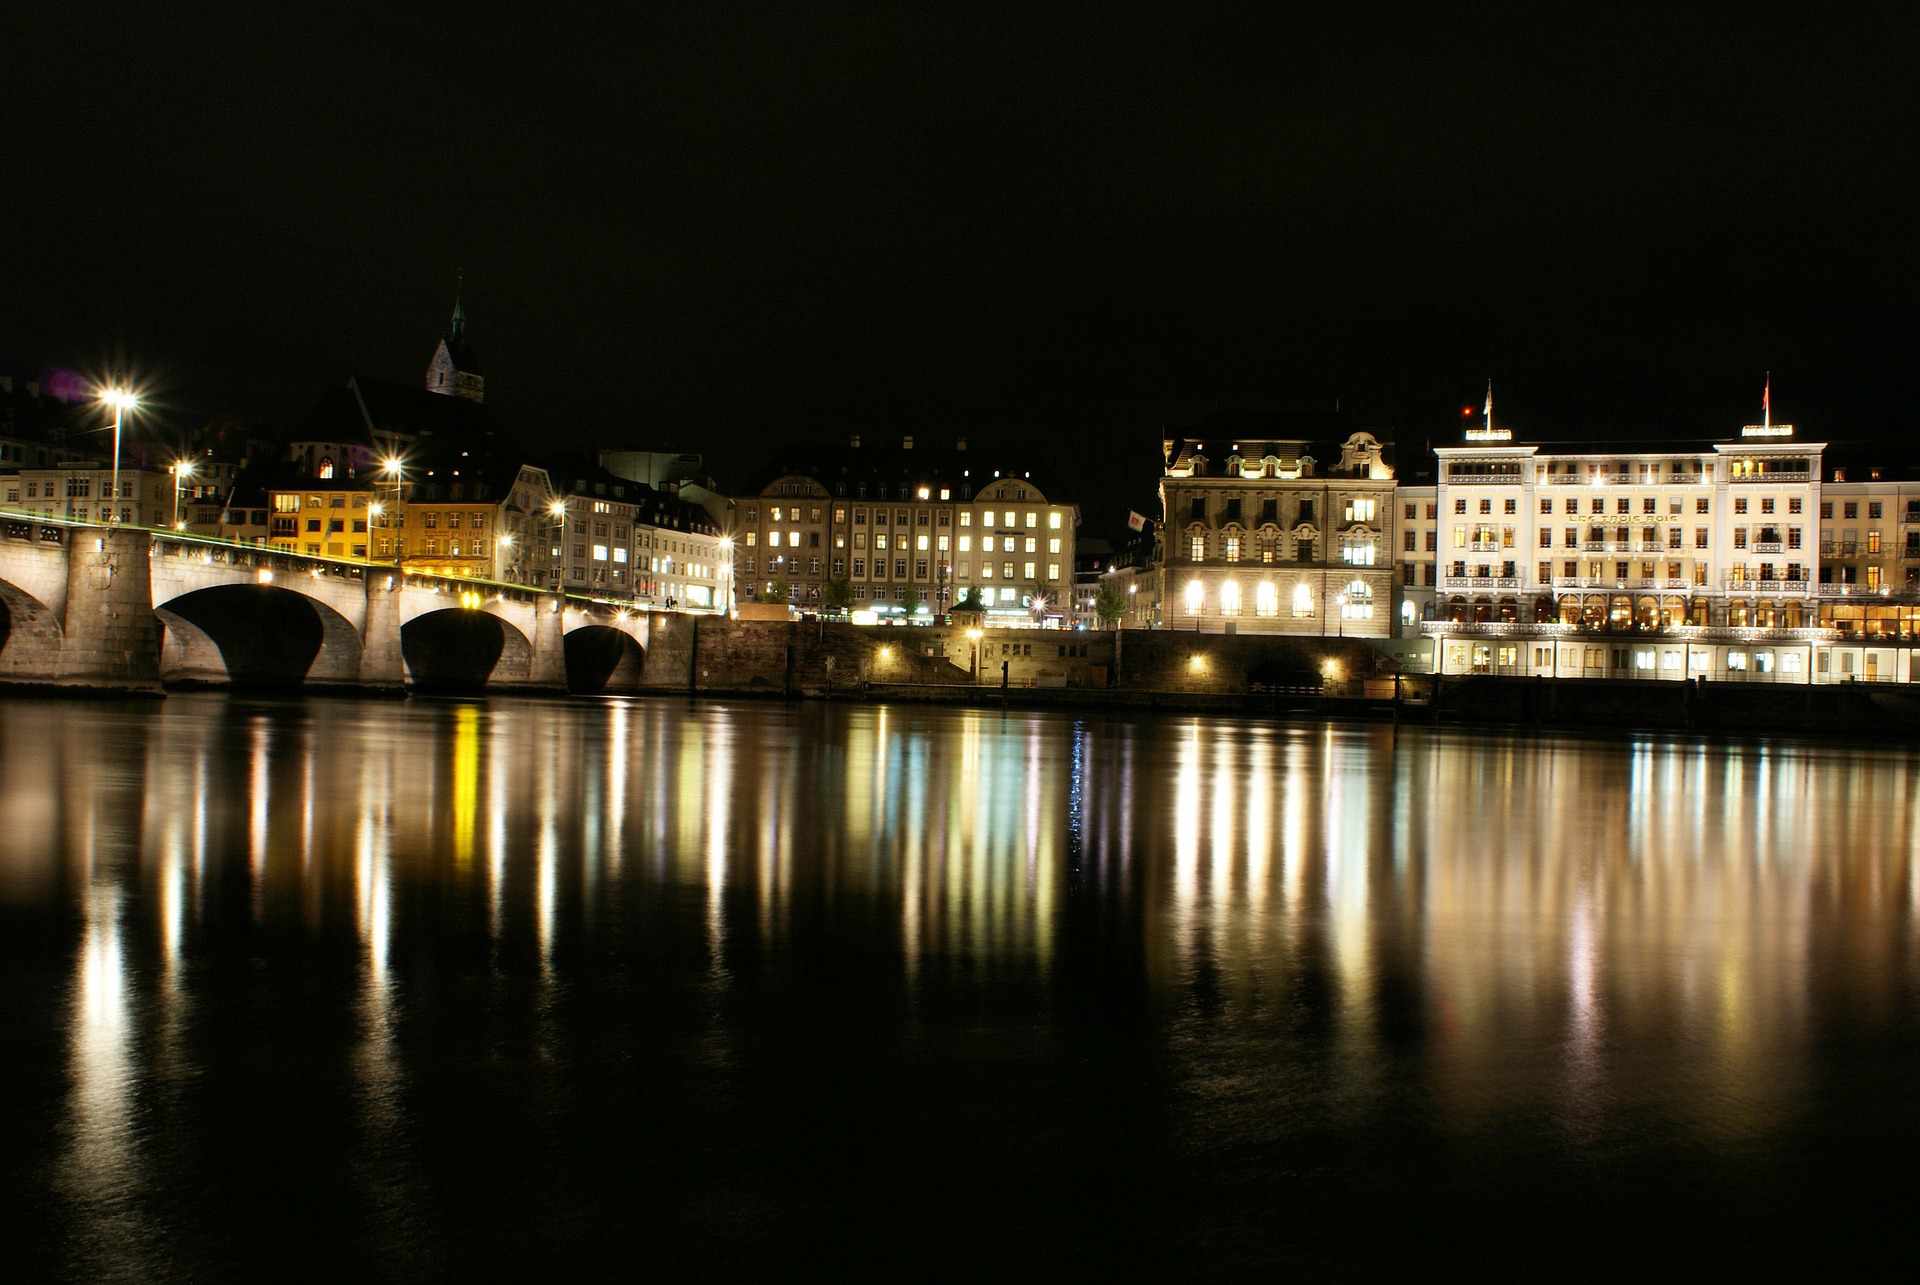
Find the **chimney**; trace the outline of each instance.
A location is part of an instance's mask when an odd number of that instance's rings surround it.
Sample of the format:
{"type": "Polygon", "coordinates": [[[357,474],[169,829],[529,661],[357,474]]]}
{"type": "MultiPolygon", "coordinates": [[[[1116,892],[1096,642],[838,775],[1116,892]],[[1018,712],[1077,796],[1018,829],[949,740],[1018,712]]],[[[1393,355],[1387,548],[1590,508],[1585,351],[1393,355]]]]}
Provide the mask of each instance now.
{"type": "Polygon", "coordinates": [[[901,450],[912,450],[914,443],[912,435],[907,435],[902,438],[901,450]]]}

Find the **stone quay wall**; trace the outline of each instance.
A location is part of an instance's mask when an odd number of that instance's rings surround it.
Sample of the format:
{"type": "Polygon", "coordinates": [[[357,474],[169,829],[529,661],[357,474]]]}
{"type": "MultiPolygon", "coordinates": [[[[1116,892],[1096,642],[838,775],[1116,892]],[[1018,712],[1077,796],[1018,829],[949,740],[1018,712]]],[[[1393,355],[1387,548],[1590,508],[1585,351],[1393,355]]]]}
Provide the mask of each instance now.
{"type": "Polygon", "coordinates": [[[1245,693],[1256,686],[1324,685],[1330,690],[1359,690],[1365,679],[1391,674],[1391,661],[1367,640],[1137,631],[984,630],[977,640],[957,626],[899,628],[810,621],[757,621],[655,616],[641,682],[642,689],[696,693],[748,692],[801,696],[856,690],[864,685],[935,684],[1030,687],[1221,694],[1245,693]]]}

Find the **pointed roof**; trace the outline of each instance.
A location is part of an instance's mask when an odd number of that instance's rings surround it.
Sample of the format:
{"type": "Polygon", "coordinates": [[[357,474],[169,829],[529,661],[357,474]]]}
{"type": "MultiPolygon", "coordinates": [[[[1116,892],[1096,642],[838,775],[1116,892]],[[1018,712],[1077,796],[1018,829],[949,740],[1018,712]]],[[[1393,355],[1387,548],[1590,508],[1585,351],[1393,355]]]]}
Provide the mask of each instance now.
{"type": "Polygon", "coordinates": [[[464,275],[463,269],[457,278],[456,293],[447,334],[442,341],[456,370],[467,374],[484,375],[477,354],[466,336],[466,316],[463,305],[464,275]]]}

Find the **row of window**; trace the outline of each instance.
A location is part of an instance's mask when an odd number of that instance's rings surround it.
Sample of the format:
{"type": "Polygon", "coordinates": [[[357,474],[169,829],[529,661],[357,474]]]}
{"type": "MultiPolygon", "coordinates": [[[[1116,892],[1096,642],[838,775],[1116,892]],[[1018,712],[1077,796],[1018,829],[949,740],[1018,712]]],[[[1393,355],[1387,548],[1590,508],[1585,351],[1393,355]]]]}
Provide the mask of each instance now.
{"type": "MultiPolygon", "coordinates": [[[[1365,581],[1356,579],[1344,586],[1336,595],[1339,612],[1343,619],[1372,619],[1374,607],[1373,590],[1365,581]]],[[[1254,614],[1258,617],[1277,617],[1280,613],[1280,589],[1272,580],[1261,580],[1254,587],[1254,614]]],[[[1227,579],[1218,584],[1216,609],[1220,615],[1235,616],[1243,614],[1243,589],[1237,580],[1227,579]]],[[[1315,598],[1311,584],[1303,581],[1293,587],[1290,597],[1290,614],[1296,618],[1311,618],[1315,613],[1315,598]]],[[[1197,579],[1189,582],[1182,593],[1187,615],[1201,615],[1207,608],[1206,584],[1197,579]]]]}
{"type": "MultiPolygon", "coordinates": [[[[899,526],[947,526],[955,520],[951,510],[872,510],[871,524],[877,527],[891,524],[899,526]]],[[[1001,510],[987,509],[980,514],[980,526],[1035,529],[1040,525],[1038,510],[1001,510]]],[[[817,505],[803,507],[773,505],[768,507],[768,521],[773,524],[806,522],[818,524],[822,519],[822,508],[817,505]]],[[[869,510],[857,507],[851,513],[851,525],[864,526],[869,525],[869,510]]],[[[1061,511],[1051,511],[1046,514],[1046,527],[1058,531],[1063,525],[1061,511]]],[[[745,525],[752,527],[759,524],[758,507],[749,507],[742,511],[745,525]]],[[[848,525],[849,513],[846,508],[835,507],[832,520],[835,526],[848,525]]],[[[974,514],[970,509],[958,512],[957,525],[964,528],[973,526],[974,514]]],[[[943,489],[939,494],[942,501],[950,497],[943,489]]]]}
{"type": "MultiPolygon", "coordinates": [[[[1377,562],[1376,544],[1370,537],[1350,536],[1344,537],[1340,551],[1341,562],[1355,566],[1372,566],[1377,562]]],[[[1243,561],[1243,541],[1238,535],[1221,536],[1221,559],[1229,564],[1243,561]]],[[[1263,538],[1252,552],[1257,552],[1259,563],[1270,564],[1280,561],[1281,540],[1274,538],[1263,538]]],[[[1310,563],[1316,559],[1317,541],[1307,539],[1296,539],[1294,562],[1310,563]]],[[[1189,560],[1194,563],[1207,561],[1207,537],[1195,534],[1189,539],[1189,560]]]]}

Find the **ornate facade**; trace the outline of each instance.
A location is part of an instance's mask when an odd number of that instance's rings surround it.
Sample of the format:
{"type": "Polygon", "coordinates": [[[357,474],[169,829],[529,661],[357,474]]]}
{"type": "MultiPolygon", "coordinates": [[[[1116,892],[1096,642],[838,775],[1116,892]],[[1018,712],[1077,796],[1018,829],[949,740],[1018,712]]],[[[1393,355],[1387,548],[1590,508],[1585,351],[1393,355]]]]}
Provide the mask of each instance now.
{"type": "Polygon", "coordinates": [[[1165,439],[1162,482],[1164,597],[1161,622],[1170,628],[1255,633],[1391,636],[1397,611],[1394,471],[1385,448],[1373,435],[1358,431],[1329,449],[1301,439],[1165,439]]]}

